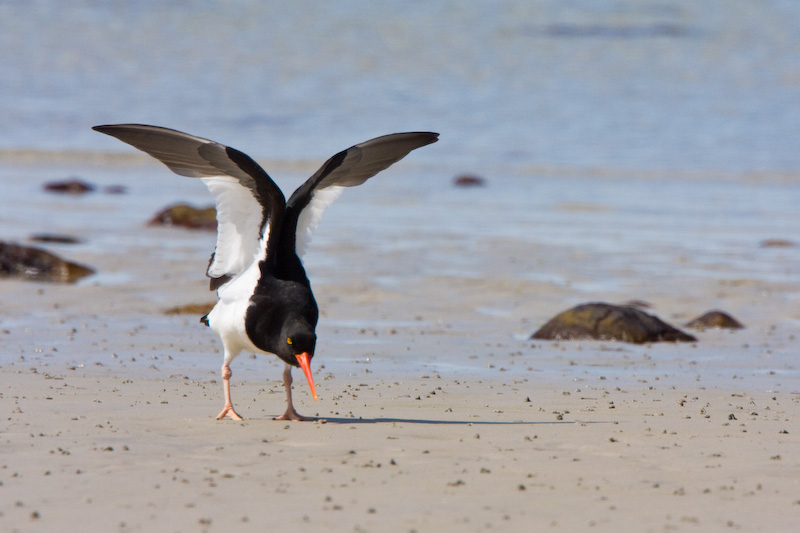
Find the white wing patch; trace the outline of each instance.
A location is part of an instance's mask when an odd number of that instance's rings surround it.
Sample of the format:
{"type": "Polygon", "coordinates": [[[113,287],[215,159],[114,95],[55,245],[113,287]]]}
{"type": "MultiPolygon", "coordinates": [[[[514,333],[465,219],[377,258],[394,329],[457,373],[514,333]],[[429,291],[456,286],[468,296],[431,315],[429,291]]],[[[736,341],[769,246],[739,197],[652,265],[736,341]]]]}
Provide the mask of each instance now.
{"type": "MultiPolygon", "coordinates": [[[[208,269],[208,276],[215,278],[227,275],[235,276],[243,272],[255,261],[260,260],[264,250],[259,238],[260,228],[263,216],[262,207],[249,189],[245,187],[235,178],[227,176],[202,177],[201,179],[215,198],[218,224],[218,233],[214,258],[208,269]]],[[[267,222],[262,239],[265,243],[269,235],[269,222],[267,222]]]]}
{"type": "Polygon", "coordinates": [[[320,222],[324,211],[328,207],[342,194],[344,187],[340,186],[330,186],[325,188],[316,190],[312,194],[311,200],[301,212],[298,218],[296,233],[295,250],[298,257],[302,258],[312,237],[313,232],[320,222]]]}

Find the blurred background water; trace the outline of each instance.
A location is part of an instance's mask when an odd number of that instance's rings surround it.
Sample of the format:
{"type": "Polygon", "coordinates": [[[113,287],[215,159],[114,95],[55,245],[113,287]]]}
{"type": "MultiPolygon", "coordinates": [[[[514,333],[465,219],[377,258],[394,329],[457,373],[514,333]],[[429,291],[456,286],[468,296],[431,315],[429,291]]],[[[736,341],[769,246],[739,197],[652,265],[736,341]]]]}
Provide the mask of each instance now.
{"type": "Polygon", "coordinates": [[[422,151],[414,157],[460,171],[496,174],[503,168],[549,167],[795,173],[800,169],[797,129],[800,113],[800,3],[790,0],[660,0],[518,0],[475,2],[436,0],[393,2],[340,1],[332,2],[240,0],[218,1],[33,0],[0,2],[0,155],[31,149],[46,151],[122,151],[126,148],[89,130],[98,123],[137,122],[169,126],[232,145],[256,157],[293,160],[322,159],[347,146],[386,132],[433,129],[443,134],[437,150],[422,151]]]}

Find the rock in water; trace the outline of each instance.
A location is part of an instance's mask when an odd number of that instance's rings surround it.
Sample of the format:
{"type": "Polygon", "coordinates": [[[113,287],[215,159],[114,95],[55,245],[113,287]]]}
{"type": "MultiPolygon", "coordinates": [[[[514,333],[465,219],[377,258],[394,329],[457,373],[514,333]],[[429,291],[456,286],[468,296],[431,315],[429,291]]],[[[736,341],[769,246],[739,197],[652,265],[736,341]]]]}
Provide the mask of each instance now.
{"type": "Polygon", "coordinates": [[[726,329],[741,329],[745,327],[738,321],[727,313],[717,310],[713,310],[707,312],[701,316],[696,318],[684,325],[692,329],[701,330],[717,328],[726,329]]]}
{"type": "Polygon", "coordinates": [[[486,180],[483,178],[475,175],[467,174],[463,174],[458,176],[453,179],[453,184],[458,187],[482,187],[486,185],[486,180]]]}
{"type": "Polygon", "coordinates": [[[68,283],[73,283],[95,272],[91,268],[64,260],[53,254],[44,250],[0,241],[0,277],[13,277],[35,281],[46,281],[68,283]]]}
{"type": "Polygon", "coordinates": [[[658,318],[634,307],[613,305],[606,303],[586,303],[565,311],[553,318],[531,336],[531,339],[554,340],[573,340],[584,339],[615,340],[633,343],[641,343],[665,341],[696,341],[694,337],[683,332],[664,322],[658,318]]]}
{"type": "Polygon", "coordinates": [[[92,192],[95,190],[95,186],[77,178],[73,178],[63,181],[51,182],[44,184],[44,189],[49,192],[77,195],[92,192]]]}
{"type": "Polygon", "coordinates": [[[149,223],[151,225],[177,226],[193,229],[200,229],[213,231],[217,229],[216,210],[213,206],[205,208],[198,208],[185,204],[175,204],[157,213],[149,223]]]}
{"type": "Polygon", "coordinates": [[[30,237],[30,241],[45,243],[68,244],[79,244],[83,242],[81,239],[70,235],[56,234],[35,234],[30,237]]]}

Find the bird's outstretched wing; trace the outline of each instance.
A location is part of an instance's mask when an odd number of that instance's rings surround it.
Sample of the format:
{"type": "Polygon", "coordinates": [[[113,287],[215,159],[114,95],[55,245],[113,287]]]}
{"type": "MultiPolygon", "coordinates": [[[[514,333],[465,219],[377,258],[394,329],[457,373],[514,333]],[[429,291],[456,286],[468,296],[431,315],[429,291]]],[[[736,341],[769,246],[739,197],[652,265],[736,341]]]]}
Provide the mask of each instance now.
{"type": "Polygon", "coordinates": [[[281,256],[295,252],[299,258],[304,254],[313,231],[319,223],[324,211],[341,193],[343,188],[359,185],[395,163],[417,148],[436,142],[438,138],[438,133],[424,132],[408,132],[391,134],[375,138],[351,147],[329,158],[317,172],[295,191],[287,202],[280,247],[281,256]]]}
{"type": "Polygon", "coordinates": [[[162,162],[175,173],[184,176],[201,178],[215,197],[217,210],[218,232],[216,247],[207,271],[213,290],[243,271],[254,261],[264,260],[271,254],[276,238],[271,238],[270,231],[274,221],[278,227],[285,207],[284,195],[264,170],[247,155],[237,150],[206,139],[162,127],[135,124],[94,126],[94,130],[114,137],[143,151],[162,162]]]}

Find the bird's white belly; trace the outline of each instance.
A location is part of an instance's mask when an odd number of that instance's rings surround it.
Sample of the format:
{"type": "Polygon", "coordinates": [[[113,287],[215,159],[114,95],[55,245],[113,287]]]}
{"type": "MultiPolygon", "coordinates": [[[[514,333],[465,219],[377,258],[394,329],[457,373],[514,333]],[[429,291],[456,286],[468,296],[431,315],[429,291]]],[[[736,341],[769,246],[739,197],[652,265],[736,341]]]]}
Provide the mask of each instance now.
{"type": "Polygon", "coordinates": [[[225,362],[228,363],[242,351],[254,353],[267,353],[255,346],[249,338],[246,331],[245,320],[247,309],[251,305],[250,296],[257,281],[251,268],[242,276],[235,278],[218,290],[219,301],[208,315],[209,326],[221,337],[225,352],[225,362]]]}
{"type": "Polygon", "coordinates": [[[244,316],[250,302],[246,300],[229,302],[221,299],[208,315],[209,325],[220,337],[227,352],[231,352],[231,359],[242,350],[260,352],[252,343],[246,333],[244,316]]]}

